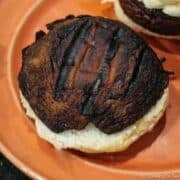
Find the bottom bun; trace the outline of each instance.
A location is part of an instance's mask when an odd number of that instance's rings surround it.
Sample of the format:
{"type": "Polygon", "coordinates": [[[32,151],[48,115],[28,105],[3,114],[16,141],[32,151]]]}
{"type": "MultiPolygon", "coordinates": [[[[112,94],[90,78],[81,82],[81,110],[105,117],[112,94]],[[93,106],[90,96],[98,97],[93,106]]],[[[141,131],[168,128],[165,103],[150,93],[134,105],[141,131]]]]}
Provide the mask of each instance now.
{"type": "Polygon", "coordinates": [[[164,35],[153,32],[147,29],[136,23],[132,20],[126,15],[121,7],[120,2],[119,4],[119,0],[102,0],[102,3],[110,2],[114,4],[114,10],[116,15],[118,19],[131,28],[138,32],[142,32],[149,35],[153,36],[158,37],[169,39],[176,39],[180,40],[180,36],[178,35],[172,36],[168,35],[164,35]]]}
{"type": "Polygon", "coordinates": [[[22,103],[26,110],[26,114],[31,118],[35,120],[35,125],[38,133],[40,137],[46,140],[50,143],[53,144],[56,149],[64,149],[68,148],[77,150],[89,153],[96,153],[113,152],[122,151],[126,149],[141,136],[152,129],[158,121],[162,116],[166,108],[168,100],[168,88],[166,88],[161,98],[157,102],[142,118],[138,120],[132,125],[119,132],[111,134],[106,134],[102,132],[98,129],[90,122],[84,129],[80,130],[67,130],[63,132],[59,133],[55,133],[47,127],[42,122],[36,115],[31,108],[29,104],[20,91],[20,95],[22,103]]]}

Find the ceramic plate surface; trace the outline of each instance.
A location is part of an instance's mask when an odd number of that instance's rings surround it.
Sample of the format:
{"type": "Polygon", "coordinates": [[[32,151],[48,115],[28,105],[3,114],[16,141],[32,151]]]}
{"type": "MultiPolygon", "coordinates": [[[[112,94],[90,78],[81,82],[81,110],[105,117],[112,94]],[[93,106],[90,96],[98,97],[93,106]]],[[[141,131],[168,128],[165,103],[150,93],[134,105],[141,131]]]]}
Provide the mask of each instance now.
{"type": "Polygon", "coordinates": [[[0,150],[17,166],[27,174],[35,179],[39,179],[48,178],[46,179],[80,180],[84,179],[89,180],[95,180],[104,179],[108,180],[131,179],[154,179],[159,177],[162,179],[180,179],[180,41],[173,41],[154,38],[146,36],[145,38],[157,53],[159,57],[166,57],[165,68],[174,71],[175,75],[170,82],[170,101],[165,114],[151,133],[146,134],[135,143],[125,152],[112,154],[89,155],[73,151],[62,151],[58,152],[49,144],[37,136],[33,123],[27,118],[19,100],[17,76],[21,66],[21,49],[33,42],[35,32],[41,29],[45,29],[45,24],[59,18],[63,18],[69,14],[89,14],[107,17],[115,19],[112,6],[111,4],[100,4],[100,0],[46,0],[42,1],[38,0],[0,0],[0,20],[1,24],[0,33],[0,123],[0,150]]]}

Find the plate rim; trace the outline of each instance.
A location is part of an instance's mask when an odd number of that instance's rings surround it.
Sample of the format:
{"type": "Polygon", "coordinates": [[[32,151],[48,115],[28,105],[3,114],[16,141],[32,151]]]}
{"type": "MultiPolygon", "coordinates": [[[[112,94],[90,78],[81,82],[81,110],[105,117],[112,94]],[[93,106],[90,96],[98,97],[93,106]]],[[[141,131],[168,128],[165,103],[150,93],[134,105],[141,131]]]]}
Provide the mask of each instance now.
{"type": "MultiPolygon", "coordinates": [[[[16,27],[15,32],[11,39],[8,47],[7,56],[7,77],[10,90],[13,96],[15,96],[12,85],[11,75],[11,67],[10,62],[14,46],[19,33],[22,27],[26,20],[37,7],[38,9],[39,5],[45,0],[38,0],[33,3],[32,4],[28,10],[22,18],[20,18],[20,20],[16,27]]],[[[35,171],[30,167],[24,163],[13,154],[2,142],[1,140],[0,142],[0,152],[11,162],[19,169],[23,172],[30,177],[34,179],[40,180],[45,179],[45,178],[35,171]]]]}
{"type": "MultiPolygon", "coordinates": [[[[25,22],[28,18],[33,12],[37,8],[38,8],[40,4],[44,2],[44,0],[38,0],[33,3],[28,10],[20,20],[15,30],[15,32],[10,41],[10,43],[8,47],[7,56],[7,71],[8,77],[7,77],[10,90],[13,96],[13,99],[16,95],[14,93],[12,85],[12,79],[10,78],[12,74],[10,61],[12,57],[12,54],[15,43],[20,31],[23,26],[25,22]]],[[[45,179],[46,178],[42,176],[37,172],[35,171],[29,166],[19,159],[7,148],[5,144],[2,143],[2,141],[0,141],[0,152],[10,161],[17,167],[30,177],[37,180],[41,179],[45,179]]],[[[151,174],[152,176],[154,175],[158,175],[159,173],[163,175],[163,177],[168,177],[169,174],[179,174],[180,172],[180,168],[178,168],[174,170],[158,171],[136,171],[126,170],[121,170],[121,172],[123,171],[124,173],[128,172],[129,174],[131,173],[135,174],[136,173],[140,173],[146,175],[151,174]]],[[[90,165],[94,164],[92,163],[81,157],[80,156],[81,159],[90,165]]],[[[96,165],[97,167],[102,168],[102,166],[97,164],[96,165]]],[[[108,168],[103,166],[104,170],[105,169],[108,168]]],[[[75,156],[73,153],[72,156],[75,156]]]]}
{"type": "Polygon", "coordinates": [[[34,179],[41,180],[46,179],[27,165],[24,163],[19,159],[15,156],[11,152],[1,141],[0,143],[0,151],[10,162],[24,173],[30,177],[34,179]]]}

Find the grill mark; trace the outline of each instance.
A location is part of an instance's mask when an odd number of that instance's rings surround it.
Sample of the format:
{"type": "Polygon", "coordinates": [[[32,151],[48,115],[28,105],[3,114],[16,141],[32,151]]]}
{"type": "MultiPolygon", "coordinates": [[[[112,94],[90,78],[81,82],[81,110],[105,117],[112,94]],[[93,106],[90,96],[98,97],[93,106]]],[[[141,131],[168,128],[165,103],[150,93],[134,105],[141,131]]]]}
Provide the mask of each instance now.
{"type": "MultiPolygon", "coordinates": [[[[154,94],[155,91],[156,93],[156,89],[158,89],[160,74],[162,72],[158,71],[158,66],[156,65],[147,65],[150,67],[151,66],[152,66],[151,69],[154,73],[154,75],[155,76],[151,77],[151,86],[147,86],[146,89],[143,94],[144,100],[139,103],[137,100],[136,102],[138,105],[132,109],[136,112],[138,112],[142,111],[142,107],[143,109],[143,111],[148,111],[148,105],[146,104],[148,99],[154,102],[153,106],[155,103],[157,101],[155,100],[160,98],[160,95],[158,98],[157,94],[154,94]],[[153,96],[150,96],[151,95],[153,96]]],[[[136,72],[136,76],[143,74],[144,68],[146,65],[147,67],[145,60],[143,65],[143,59],[146,58],[147,58],[147,49],[144,49],[141,54],[141,62],[139,66],[138,72],[136,72]]],[[[130,112],[129,115],[130,115],[129,119],[129,123],[131,123],[131,125],[134,121],[134,117],[136,117],[136,113],[135,115],[134,112],[130,112]]],[[[134,88],[136,82],[133,82],[132,84],[131,82],[130,89],[135,89],[134,88]]],[[[133,81],[136,81],[141,78],[139,77],[140,78],[137,78],[133,81]]],[[[132,97],[130,97],[131,96],[127,94],[127,97],[128,95],[130,99],[132,99],[132,97]]],[[[141,113],[139,114],[143,115],[141,113]]],[[[149,60],[148,58],[147,60],[149,60]]],[[[128,90],[130,91],[132,90],[128,90]]]]}
{"type": "Polygon", "coordinates": [[[124,92],[124,96],[123,94],[124,98],[127,94],[128,95],[130,88],[130,87],[137,78],[137,77],[139,73],[143,58],[145,50],[146,50],[146,49],[145,45],[143,48],[142,46],[142,49],[140,53],[138,58],[139,60],[135,67],[131,77],[132,77],[129,82],[124,92]]]}
{"type": "Polygon", "coordinates": [[[114,33],[105,56],[102,67],[99,74],[98,75],[96,81],[92,83],[88,89],[88,91],[86,97],[82,103],[80,105],[80,111],[82,115],[84,115],[88,116],[92,115],[93,111],[94,103],[96,96],[97,96],[100,89],[104,84],[106,77],[108,73],[110,64],[114,57],[115,57],[116,53],[118,50],[120,45],[122,33],[123,33],[123,30],[118,28],[119,29],[116,29],[114,33]]]}
{"type": "Polygon", "coordinates": [[[115,90],[116,91],[109,92],[106,96],[107,99],[111,99],[115,100],[121,98],[123,98],[125,96],[126,92],[128,89],[132,80],[132,78],[135,74],[135,68],[139,67],[138,66],[139,58],[142,51],[142,50],[146,47],[139,44],[137,44],[134,51],[133,49],[130,56],[128,59],[125,60],[128,62],[124,62],[121,64],[127,63],[125,64],[129,64],[127,68],[127,71],[121,68],[121,70],[119,71],[125,72],[124,79],[120,81],[119,80],[119,75],[115,78],[115,82],[114,84],[119,87],[116,87],[115,90]],[[129,70],[131,70],[132,68],[131,75],[129,75],[129,70]],[[119,85],[121,81],[121,85],[119,86],[118,83],[119,85]],[[134,66],[133,68],[130,66],[134,66]]]}
{"type": "Polygon", "coordinates": [[[75,78],[80,67],[82,62],[83,62],[84,59],[89,48],[88,46],[87,46],[82,57],[80,59],[75,67],[74,74],[73,72],[71,85],[72,87],[74,84],[75,78]]]}
{"type": "Polygon", "coordinates": [[[55,71],[55,67],[59,67],[59,66],[58,62],[59,63],[57,54],[56,54],[58,50],[58,47],[62,46],[61,45],[61,44],[65,38],[67,38],[68,35],[74,31],[77,30],[77,24],[75,23],[70,26],[69,25],[64,27],[58,31],[57,30],[57,34],[55,34],[55,38],[53,39],[55,39],[54,46],[52,48],[52,52],[53,52],[50,58],[52,70],[53,68],[55,71]],[[54,64],[55,62],[55,66],[54,68],[54,64]]]}
{"type": "MultiPolygon", "coordinates": [[[[81,59],[79,60],[81,61],[78,61],[77,65],[76,65],[74,73],[72,77],[73,77],[72,84],[73,85],[74,85],[75,79],[79,69],[80,69],[80,67],[87,54],[88,50],[93,46],[91,44],[87,44],[87,46],[81,59]]],[[[92,33],[90,41],[94,41],[95,37],[96,29],[95,27],[92,31],[92,33]]]]}
{"type": "MultiPolygon", "coordinates": [[[[151,78],[151,86],[148,86],[146,90],[143,94],[144,98],[139,105],[139,103],[137,100],[136,102],[138,105],[132,109],[136,112],[138,112],[142,110],[142,105],[144,110],[142,111],[146,111],[147,113],[149,106],[148,108],[147,103],[146,105],[148,97],[150,99],[154,102],[152,105],[156,104],[154,103],[157,101],[155,100],[160,98],[160,95],[158,98],[157,94],[154,94],[155,91],[156,93],[156,89],[160,88],[158,87],[159,83],[160,71],[158,71],[157,65],[151,65],[152,67],[152,69],[150,70],[154,71],[154,76],[155,77],[151,78]],[[151,95],[153,96],[150,96],[151,95]]],[[[147,66],[145,64],[143,65],[142,62],[143,58],[146,57],[146,53],[147,48],[146,50],[145,48],[143,53],[141,53],[141,65],[139,65],[138,73],[135,74],[138,76],[140,75],[138,74],[142,74],[144,70],[144,68],[143,66],[147,66]]],[[[136,117],[136,113],[135,115],[134,112],[130,112],[129,115],[130,115],[129,120],[129,122],[131,125],[134,121],[134,117],[136,117]]],[[[133,88],[135,83],[131,83],[130,88],[133,88]]],[[[137,77],[134,81],[138,80],[138,78],[137,77]]],[[[140,114],[142,115],[141,112],[140,114]]]]}
{"type": "Polygon", "coordinates": [[[88,46],[86,46],[84,51],[81,57],[79,59],[78,58],[76,63],[73,67],[75,68],[72,68],[70,74],[69,72],[70,75],[69,76],[68,87],[72,88],[73,87],[76,76],[77,73],[80,66],[83,61],[84,57],[85,58],[88,48],[88,46]]]}
{"type": "Polygon", "coordinates": [[[53,58],[50,57],[50,64],[51,70],[54,74],[55,70],[54,63],[53,62],[53,58]]]}
{"type": "Polygon", "coordinates": [[[60,67],[59,73],[56,84],[55,89],[55,98],[59,98],[62,94],[64,92],[62,92],[66,87],[66,86],[70,72],[71,71],[73,66],[74,66],[76,55],[78,52],[81,46],[83,41],[85,40],[87,35],[88,35],[90,31],[90,27],[92,26],[92,22],[87,20],[80,26],[78,30],[75,34],[73,39],[72,42],[65,52],[63,57],[62,59],[62,63],[60,67]]]}
{"type": "MultiPolygon", "coordinates": [[[[148,95],[153,93],[154,91],[155,93],[155,90],[160,83],[160,81],[161,73],[163,72],[159,71],[158,70],[158,65],[154,65],[153,68],[152,68],[155,73],[153,78],[151,78],[151,83],[152,81],[151,87],[148,87],[148,91],[147,91],[144,93],[145,97],[148,97],[148,95]]],[[[156,95],[152,96],[152,98],[157,98],[154,96],[156,95]]],[[[145,100],[146,102],[146,98],[144,98],[145,100]]],[[[157,100],[159,98],[158,96],[157,100]]],[[[142,104],[144,103],[143,101],[142,104]]]]}

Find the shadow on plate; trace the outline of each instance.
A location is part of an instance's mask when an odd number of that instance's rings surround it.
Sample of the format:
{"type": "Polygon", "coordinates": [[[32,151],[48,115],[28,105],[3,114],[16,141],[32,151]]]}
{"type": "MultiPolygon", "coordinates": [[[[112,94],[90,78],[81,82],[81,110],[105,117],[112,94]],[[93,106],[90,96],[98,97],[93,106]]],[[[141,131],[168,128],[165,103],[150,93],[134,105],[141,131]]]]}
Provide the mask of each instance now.
{"type": "Polygon", "coordinates": [[[141,34],[141,35],[148,43],[157,48],[168,53],[173,54],[178,54],[176,55],[180,54],[180,40],[168,39],[159,38],[146,35],[142,34],[144,35],[141,34]]]}

